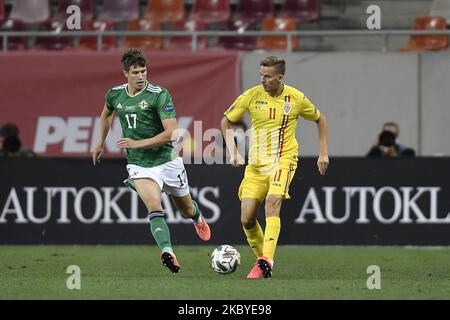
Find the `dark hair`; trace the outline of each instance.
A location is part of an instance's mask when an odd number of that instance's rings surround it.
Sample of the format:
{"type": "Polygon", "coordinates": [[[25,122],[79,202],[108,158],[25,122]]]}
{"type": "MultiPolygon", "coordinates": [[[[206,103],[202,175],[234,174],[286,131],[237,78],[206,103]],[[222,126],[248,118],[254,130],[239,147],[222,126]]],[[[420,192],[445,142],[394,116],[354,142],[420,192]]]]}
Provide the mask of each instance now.
{"type": "Polygon", "coordinates": [[[0,130],[0,135],[5,138],[12,136],[19,136],[19,131],[18,126],[12,123],[8,123],[4,125],[3,125],[0,130]]]}
{"type": "Polygon", "coordinates": [[[139,49],[131,48],[130,48],[123,54],[122,59],[123,70],[127,71],[128,72],[129,71],[131,67],[137,66],[142,67],[146,67],[147,63],[146,59],[142,53],[139,49]]]}
{"type": "Polygon", "coordinates": [[[285,61],[283,58],[275,56],[270,56],[264,59],[260,62],[260,66],[273,67],[275,67],[276,73],[284,75],[285,73],[285,61]]]}
{"type": "Polygon", "coordinates": [[[21,142],[19,138],[20,137],[14,136],[8,136],[10,137],[6,137],[3,143],[3,149],[8,152],[11,153],[15,153],[19,151],[21,147],[21,142]]]}

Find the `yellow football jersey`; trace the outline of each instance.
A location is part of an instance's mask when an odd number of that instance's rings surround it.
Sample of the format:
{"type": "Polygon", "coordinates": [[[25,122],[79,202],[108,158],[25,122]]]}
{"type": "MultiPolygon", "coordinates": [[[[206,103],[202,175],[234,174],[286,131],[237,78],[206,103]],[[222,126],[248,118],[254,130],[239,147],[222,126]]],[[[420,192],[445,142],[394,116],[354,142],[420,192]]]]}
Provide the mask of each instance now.
{"type": "Polygon", "coordinates": [[[251,120],[251,133],[249,157],[249,164],[256,167],[270,165],[278,163],[281,158],[288,158],[296,160],[298,155],[298,144],[296,138],[296,132],[297,120],[299,116],[311,121],[317,121],[320,116],[320,112],[309,100],[303,93],[293,87],[284,84],[283,92],[279,96],[275,97],[270,96],[264,89],[262,85],[257,86],[250,89],[241,94],[224,114],[230,121],[234,122],[238,120],[243,116],[245,112],[248,112],[251,120]]]}

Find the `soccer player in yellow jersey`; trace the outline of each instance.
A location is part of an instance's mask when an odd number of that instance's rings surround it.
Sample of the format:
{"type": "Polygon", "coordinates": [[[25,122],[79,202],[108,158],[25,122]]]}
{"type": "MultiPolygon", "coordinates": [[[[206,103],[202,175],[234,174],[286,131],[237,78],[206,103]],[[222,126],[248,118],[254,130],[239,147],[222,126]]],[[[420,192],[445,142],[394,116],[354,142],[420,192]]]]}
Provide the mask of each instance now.
{"type": "Polygon", "coordinates": [[[230,161],[233,166],[239,166],[245,163],[244,159],[237,149],[233,136],[233,123],[237,121],[247,112],[251,120],[251,139],[249,157],[244,176],[238,192],[241,203],[241,222],[249,244],[258,259],[246,278],[255,279],[271,277],[276,246],[281,228],[280,217],[281,206],[284,199],[290,199],[288,191],[297,166],[298,146],[295,135],[298,116],[308,120],[316,122],[320,142],[319,157],[317,162],[318,170],[321,175],[325,174],[329,164],[328,151],[328,128],[326,118],[308,99],[303,93],[296,89],[283,83],[285,71],[285,62],[282,58],[272,56],[260,61],[260,72],[261,84],[246,91],[238,97],[225,113],[221,121],[221,129],[231,156],[230,161]],[[265,200],[266,231],[264,233],[256,217],[260,204],[265,200]]]}

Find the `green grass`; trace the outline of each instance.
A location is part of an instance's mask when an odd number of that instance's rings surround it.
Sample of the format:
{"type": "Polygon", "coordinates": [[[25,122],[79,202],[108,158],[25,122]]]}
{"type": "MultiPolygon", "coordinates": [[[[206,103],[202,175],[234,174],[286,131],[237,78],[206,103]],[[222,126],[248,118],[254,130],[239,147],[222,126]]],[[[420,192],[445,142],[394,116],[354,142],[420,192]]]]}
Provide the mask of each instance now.
{"type": "Polygon", "coordinates": [[[255,261],[251,251],[245,246],[237,247],[241,254],[241,265],[234,274],[220,275],[210,269],[208,254],[214,249],[210,246],[179,246],[175,248],[182,267],[182,272],[174,275],[160,265],[158,248],[146,246],[0,246],[0,299],[191,299],[195,300],[214,299],[282,299],[287,300],[296,299],[450,299],[450,248],[436,249],[388,247],[310,247],[278,246],[273,278],[269,280],[250,280],[244,279],[255,261]],[[81,269],[81,290],[67,290],[66,285],[67,275],[66,270],[69,265],[78,265],[81,269]],[[368,290],[366,286],[368,276],[366,272],[368,265],[378,265],[381,269],[381,289],[368,290]]]}

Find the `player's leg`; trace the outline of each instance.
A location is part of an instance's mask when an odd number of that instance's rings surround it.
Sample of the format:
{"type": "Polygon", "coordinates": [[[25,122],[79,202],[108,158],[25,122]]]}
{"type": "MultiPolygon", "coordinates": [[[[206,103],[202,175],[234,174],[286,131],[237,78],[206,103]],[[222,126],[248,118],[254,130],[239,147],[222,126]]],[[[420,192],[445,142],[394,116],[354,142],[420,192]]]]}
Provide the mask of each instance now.
{"type": "Polygon", "coordinates": [[[186,170],[184,166],[182,158],[178,157],[162,166],[162,178],[164,182],[163,189],[167,194],[171,196],[176,206],[185,218],[190,218],[193,220],[195,229],[200,238],[205,241],[209,240],[211,236],[211,232],[209,226],[202,216],[197,203],[193,201],[190,192],[186,170]]]}
{"type": "Polygon", "coordinates": [[[258,212],[260,204],[259,199],[245,198],[241,200],[241,220],[242,226],[248,242],[256,257],[258,258],[263,255],[263,241],[264,237],[262,229],[257,219],[258,212]]]}
{"type": "Polygon", "coordinates": [[[172,247],[169,228],[165,220],[165,215],[162,209],[161,202],[161,192],[162,182],[159,176],[159,171],[158,167],[154,168],[145,168],[129,165],[128,168],[134,178],[131,180],[134,188],[145,205],[149,213],[148,218],[149,219],[151,232],[158,246],[161,250],[161,260],[162,264],[170,269],[174,273],[179,272],[180,267],[172,247]]]}

